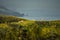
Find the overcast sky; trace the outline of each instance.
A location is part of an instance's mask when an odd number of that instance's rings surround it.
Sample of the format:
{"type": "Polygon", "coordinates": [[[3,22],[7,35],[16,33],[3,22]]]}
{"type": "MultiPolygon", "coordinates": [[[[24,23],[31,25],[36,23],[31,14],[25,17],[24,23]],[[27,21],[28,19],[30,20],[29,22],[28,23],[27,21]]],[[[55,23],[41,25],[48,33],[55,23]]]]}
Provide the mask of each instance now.
{"type": "Polygon", "coordinates": [[[33,19],[39,19],[40,18],[45,19],[50,19],[51,16],[51,19],[60,19],[60,0],[0,0],[0,5],[7,7],[7,8],[18,12],[23,13],[29,16],[26,16],[26,18],[33,19]],[[47,17],[48,17],[49,18],[47,18],[47,17]]]}

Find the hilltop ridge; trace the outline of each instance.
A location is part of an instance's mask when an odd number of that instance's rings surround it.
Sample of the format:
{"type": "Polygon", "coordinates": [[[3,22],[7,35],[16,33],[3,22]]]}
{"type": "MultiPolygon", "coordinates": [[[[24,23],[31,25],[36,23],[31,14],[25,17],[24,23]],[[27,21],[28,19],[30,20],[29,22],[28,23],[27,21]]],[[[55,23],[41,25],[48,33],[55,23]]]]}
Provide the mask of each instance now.
{"type": "Polygon", "coordinates": [[[0,16],[1,14],[6,15],[12,16],[23,17],[24,15],[24,14],[17,12],[14,11],[7,8],[3,6],[0,6],[0,16]]]}

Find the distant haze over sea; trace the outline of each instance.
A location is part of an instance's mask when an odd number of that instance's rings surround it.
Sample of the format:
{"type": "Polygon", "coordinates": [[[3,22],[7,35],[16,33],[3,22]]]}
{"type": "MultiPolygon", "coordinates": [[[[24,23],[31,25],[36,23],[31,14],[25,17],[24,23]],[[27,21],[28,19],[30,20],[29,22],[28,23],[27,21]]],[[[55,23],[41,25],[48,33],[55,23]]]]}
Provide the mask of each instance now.
{"type": "Polygon", "coordinates": [[[41,20],[60,20],[60,0],[0,0],[0,7],[1,5],[4,6],[9,9],[17,12],[20,13],[24,14],[23,18],[26,18],[32,20],[30,19],[41,20]]]}

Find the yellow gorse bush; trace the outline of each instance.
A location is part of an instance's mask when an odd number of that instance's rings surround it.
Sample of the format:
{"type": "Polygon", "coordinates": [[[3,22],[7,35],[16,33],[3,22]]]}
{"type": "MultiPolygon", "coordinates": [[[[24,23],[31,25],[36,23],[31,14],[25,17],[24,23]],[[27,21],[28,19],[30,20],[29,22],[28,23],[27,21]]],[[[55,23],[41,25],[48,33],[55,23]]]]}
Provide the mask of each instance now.
{"type": "Polygon", "coordinates": [[[8,28],[8,25],[6,24],[0,24],[0,28],[8,28]]]}
{"type": "Polygon", "coordinates": [[[19,18],[11,17],[13,16],[9,17],[5,16],[7,17],[1,17],[0,15],[0,40],[60,40],[60,21],[42,21],[28,20],[19,18]]]}

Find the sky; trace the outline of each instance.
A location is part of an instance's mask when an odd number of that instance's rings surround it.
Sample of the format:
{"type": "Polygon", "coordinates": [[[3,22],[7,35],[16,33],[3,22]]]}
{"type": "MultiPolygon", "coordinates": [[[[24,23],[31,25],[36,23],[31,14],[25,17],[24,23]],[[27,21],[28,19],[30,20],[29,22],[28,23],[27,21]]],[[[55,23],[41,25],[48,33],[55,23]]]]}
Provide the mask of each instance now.
{"type": "Polygon", "coordinates": [[[28,15],[29,16],[25,16],[23,17],[29,19],[42,20],[40,19],[45,20],[54,20],[59,19],[60,21],[60,0],[0,0],[0,7],[1,5],[4,6],[9,9],[12,10],[22,13],[26,14],[24,15],[28,15]]]}

